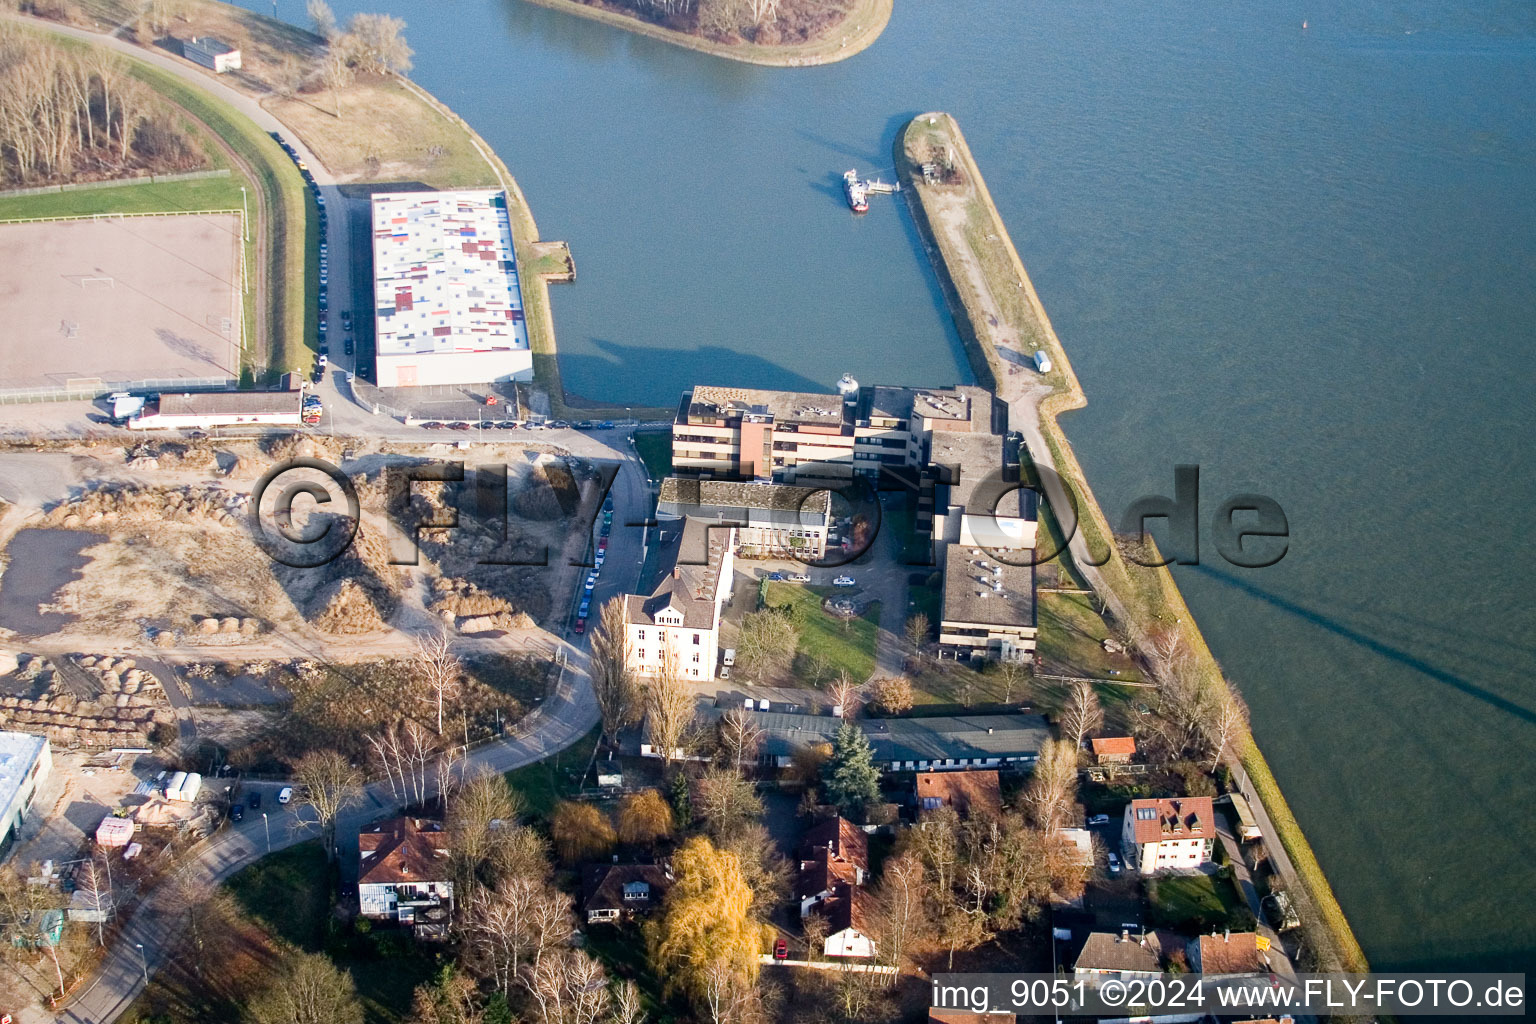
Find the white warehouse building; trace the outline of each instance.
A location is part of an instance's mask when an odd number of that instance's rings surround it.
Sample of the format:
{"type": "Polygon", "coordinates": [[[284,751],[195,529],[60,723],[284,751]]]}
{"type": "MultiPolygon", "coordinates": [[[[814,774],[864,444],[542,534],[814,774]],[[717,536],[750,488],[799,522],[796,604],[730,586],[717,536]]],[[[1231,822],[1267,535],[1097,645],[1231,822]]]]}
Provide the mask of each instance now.
{"type": "Polygon", "coordinates": [[[52,771],[51,748],[46,737],[14,732],[0,732],[0,860],[9,851],[29,813],[38,788],[52,771]]]}
{"type": "Polygon", "coordinates": [[[375,194],[372,201],[377,385],[381,388],[489,383],[533,378],[532,361],[505,193],[494,190],[375,194]]]}

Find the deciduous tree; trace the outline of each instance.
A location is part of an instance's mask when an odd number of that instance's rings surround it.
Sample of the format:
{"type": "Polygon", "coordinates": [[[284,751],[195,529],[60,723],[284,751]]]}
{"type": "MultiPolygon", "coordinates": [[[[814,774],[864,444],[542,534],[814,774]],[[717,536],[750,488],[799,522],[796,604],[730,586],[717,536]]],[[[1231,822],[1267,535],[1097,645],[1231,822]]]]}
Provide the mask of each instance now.
{"type": "Polygon", "coordinates": [[[658,790],[646,789],[625,796],[620,802],[618,814],[618,837],[623,843],[648,846],[663,838],[670,836],[674,828],[672,810],[658,790]]]}
{"type": "Polygon", "coordinates": [[[788,664],[795,652],[798,642],[798,631],[788,615],[772,609],[767,609],[744,616],[737,640],[737,662],[742,671],[757,679],[788,664]]]}
{"type": "Polygon", "coordinates": [[[913,707],[913,692],[910,680],[903,676],[880,678],[872,684],[872,705],[884,715],[897,716],[907,713],[913,707]]]}
{"type": "Polygon", "coordinates": [[[305,754],[294,766],[294,780],[298,785],[297,806],[310,808],[315,816],[313,821],[304,820],[303,825],[319,828],[328,862],[335,859],[337,818],[347,808],[362,797],[362,774],[345,756],[335,750],[318,750],[305,754]]]}
{"type": "Polygon", "coordinates": [[[461,692],[463,665],[451,649],[451,641],[446,631],[439,629],[417,636],[414,664],[415,674],[425,688],[428,702],[435,703],[438,735],[442,735],[445,703],[450,701],[461,692]]]}
{"type": "Polygon", "coordinates": [[[694,836],[678,851],[673,860],[675,880],[662,916],[651,923],[648,933],[652,961],[669,992],[682,991],[698,1006],[703,1006],[725,978],[732,990],[750,989],[757,975],[760,947],[758,923],[754,915],[754,894],[744,880],[736,856],[718,849],[704,836],[694,836]]]}
{"type": "Polygon", "coordinates": [[[362,1024],[364,1016],[351,974],[337,968],[325,954],[294,951],[283,958],[275,979],[268,988],[248,1003],[247,1014],[252,1024],[362,1024]]]}
{"type": "Polygon", "coordinates": [[[1072,684],[1067,703],[1061,715],[1061,728],[1064,736],[1070,739],[1075,749],[1081,750],[1084,738],[1103,722],[1103,714],[1097,694],[1092,684],[1084,680],[1078,680],[1072,684]]]}
{"type": "Polygon", "coordinates": [[[629,664],[628,642],[622,597],[615,597],[603,605],[597,626],[592,635],[591,656],[592,685],[601,717],[604,738],[611,743],[617,742],[619,732],[637,721],[641,711],[641,694],[629,664]]]}
{"type": "Polygon", "coordinates": [[[755,787],[733,768],[714,767],[707,770],[699,781],[694,806],[695,813],[704,819],[707,829],[716,842],[722,844],[738,833],[745,824],[759,817],[763,811],[763,804],[756,794],[755,787]]]}
{"type": "Polygon", "coordinates": [[[1077,748],[1065,740],[1052,740],[1045,743],[1034,766],[1032,777],[1025,791],[1024,800],[1036,824],[1049,832],[1060,826],[1075,797],[1077,781],[1077,748]]]}
{"type": "Polygon", "coordinates": [[[348,50],[357,69],[365,73],[403,75],[411,69],[413,52],[404,38],[405,22],[400,18],[385,14],[357,13],[348,22],[348,50]]]}
{"type": "Polygon", "coordinates": [[[664,652],[660,669],[645,685],[645,704],[649,737],[653,751],[660,756],[668,772],[684,746],[695,712],[696,702],[693,694],[683,678],[674,654],[669,650],[664,652]]]}
{"type": "Polygon", "coordinates": [[[718,722],[717,731],[721,757],[726,764],[737,770],[754,757],[763,737],[763,733],[751,713],[741,708],[733,708],[725,713],[718,722]]]}
{"type": "Polygon", "coordinates": [[[551,835],[560,856],[566,863],[575,864],[605,856],[611,851],[617,840],[615,832],[606,815],[593,804],[573,801],[563,801],[556,807],[551,823],[551,835]]]}

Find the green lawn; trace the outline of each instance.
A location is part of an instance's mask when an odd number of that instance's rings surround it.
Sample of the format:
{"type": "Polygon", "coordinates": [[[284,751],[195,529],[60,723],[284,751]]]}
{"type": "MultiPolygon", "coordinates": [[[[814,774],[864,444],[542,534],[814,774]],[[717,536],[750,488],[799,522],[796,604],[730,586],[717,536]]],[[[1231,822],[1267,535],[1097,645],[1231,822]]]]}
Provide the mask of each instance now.
{"type": "Polygon", "coordinates": [[[670,430],[637,431],[634,435],[634,444],[651,478],[658,481],[671,474],[672,466],[672,438],[670,430]]]}
{"type": "Polygon", "coordinates": [[[307,842],[268,856],[233,876],[226,884],[243,913],[273,937],[309,952],[326,952],[338,966],[352,973],[370,1024],[393,1024],[408,1017],[414,988],[432,977],[437,967],[437,949],[415,945],[404,933],[381,928],[362,935],[345,928],[330,917],[333,869],[328,869],[318,842],[307,842]]]}
{"type": "Polygon", "coordinates": [[[813,587],[770,581],[764,589],[764,603],[771,608],[790,608],[799,628],[799,640],[793,670],[797,677],[807,675],[809,661],[819,655],[827,660],[832,678],[845,671],[855,682],[861,683],[869,678],[875,668],[875,648],[881,604],[873,601],[857,618],[846,621],[828,614],[820,608],[824,598],[836,592],[835,588],[813,587]]]}
{"type": "Polygon", "coordinates": [[[507,773],[506,778],[509,785],[521,794],[526,802],[526,813],[532,818],[547,819],[558,801],[572,795],[579,789],[581,776],[590,763],[599,737],[600,727],[596,727],[570,747],[553,756],[507,773]]]}
{"type": "Polygon", "coordinates": [[[240,185],[246,181],[236,170],[229,177],[158,183],[148,181],[112,187],[24,196],[0,197],[0,220],[80,216],[102,213],[123,213],[241,209],[240,185]]]}
{"type": "Polygon", "coordinates": [[[1037,595],[1038,647],[1045,673],[1137,682],[1142,678],[1133,661],[1124,653],[1111,654],[1103,649],[1102,641],[1109,636],[1108,628],[1094,606],[1093,599],[1085,595],[1062,593],[1041,593],[1037,595]]]}
{"type": "Polygon", "coordinates": [[[1231,880],[1211,875],[1199,874],[1184,876],[1166,876],[1149,881],[1147,885],[1148,898],[1152,905],[1152,916],[1157,925],[1190,934],[1198,934],[1216,928],[1232,927],[1236,930],[1248,930],[1255,922],[1231,880]]]}

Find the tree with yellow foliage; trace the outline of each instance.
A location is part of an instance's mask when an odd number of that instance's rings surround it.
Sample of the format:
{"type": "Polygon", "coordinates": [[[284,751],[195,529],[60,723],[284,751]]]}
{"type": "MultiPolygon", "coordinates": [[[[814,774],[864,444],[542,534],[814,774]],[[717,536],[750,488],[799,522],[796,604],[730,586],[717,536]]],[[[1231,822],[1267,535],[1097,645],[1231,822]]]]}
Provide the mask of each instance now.
{"type": "Polygon", "coordinates": [[[675,883],[667,898],[665,914],[647,928],[652,962],[670,991],[681,991],[706,1012],[724,1005],[740,1006],[753,1000],[761,944],[759,924],[753,913],[754,895],[744,878],[737,856],[714,846],[706,836],[696,836],[688,840],[673,858],[675,883]]]}
{"type": "Polygon", "coordinates": [[[551,824],[551,835],[562,859],[572,864],[605,856],[611,851],[617,840],[615,832],[606,815],[592,804],[572,801],[562,801],[555,809],[551,824]]]}
{"type": "Polygon", "coordinates": [[[618,836],[625,844],[649,845],[670,835],[673,829],[673,814],[670,806],[656,789],[647,789],[627,795],[620,802],[618,813],[618,836]]]}

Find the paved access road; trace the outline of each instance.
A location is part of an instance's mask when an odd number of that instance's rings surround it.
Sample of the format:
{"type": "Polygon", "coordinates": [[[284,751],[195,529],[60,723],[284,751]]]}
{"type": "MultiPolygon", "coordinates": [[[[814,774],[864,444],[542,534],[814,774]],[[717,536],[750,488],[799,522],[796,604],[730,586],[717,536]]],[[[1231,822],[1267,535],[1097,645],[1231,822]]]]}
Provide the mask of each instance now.
{"type": "MultiPolygon", "coordinates": [[[[79,990],[69,1005],[54,1018],[39,1011],[21,1014],[23,1024],[50,1019],[88,1024],[109,1024],[125,1011],[143,989],[147,975],[160,967],[175,946],[181,926],[166,916],[167,896],[162,886],[150,893],[129,919],[92,981],[79,990]]],[[[596,724],[598,715],[591,691],[585,652],[566,646],[569,663],[553,696],[522,722],[511,736],[471,753],[465,770],[485,768],[501,773],[543,759],[575,742],[596,724]]],[[[274,804],[267,814],[251,813],[241,825],[227,828],[204,843],[185,864],[201,880],[220,882],[267,854],[314,837],[315,832],[304,827],[302,811],[274,804]]],[[[384,782],[368,785],[362,800],[345,814],[338,824],[338,834],[349,837],[370,821],[398,812],[400,805],[384,782]]]]}

